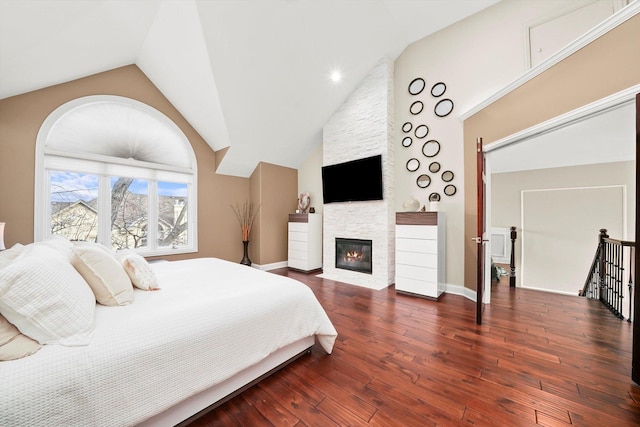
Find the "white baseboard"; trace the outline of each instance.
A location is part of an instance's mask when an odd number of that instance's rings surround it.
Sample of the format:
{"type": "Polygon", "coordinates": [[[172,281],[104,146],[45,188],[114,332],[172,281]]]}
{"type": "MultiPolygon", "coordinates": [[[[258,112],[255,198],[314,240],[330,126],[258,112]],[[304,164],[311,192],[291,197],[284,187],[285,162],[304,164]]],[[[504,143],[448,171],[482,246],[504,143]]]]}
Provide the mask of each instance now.
{"type": "Polygon", "coordinates": [[[521,286],[522,289],[527,289],[531,290],[540,291],[551,293],[564,295],[571,296],[578,296],[578,289],[574,292],[561,291],[548,289],[540,288],[535,287],[521,286]]]}
{"type": "Polygon", "coordinates": [[[253,263],[252,266],[254,268],[265,271],[276,270],[274,269],[284,268],[288,267],[288,262],[286,261],[281,261],[283,262],[279,262],[261,265],[253,263]]]}
{"type": "Polygon", "coordinates": [[[472,301],[476,302],[476,292],[467,288],[463,286],[457,285],[447,284],[446,286],[445,293],[456,295],[460,295],[472,301]]]}

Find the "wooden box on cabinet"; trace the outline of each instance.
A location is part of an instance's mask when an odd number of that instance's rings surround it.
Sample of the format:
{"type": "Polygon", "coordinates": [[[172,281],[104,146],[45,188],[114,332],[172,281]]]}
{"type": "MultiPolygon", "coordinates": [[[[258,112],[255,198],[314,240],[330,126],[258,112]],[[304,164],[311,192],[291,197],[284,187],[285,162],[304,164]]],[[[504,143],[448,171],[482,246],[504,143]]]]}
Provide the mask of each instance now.
{"type": "Polygon", "coordinates": [[[395,288],[397,292],[407,293],[437,300],[445,290],[445,218],[442,212],[398,212],[396,216],[396,241],[395,288]]]}
{"type": "Polygon", "coordinates": [[[322,218],[320,214],[290,214],[288,225],[288,267],[294,269],[307,272],[314,270],[318,270],[322,268],[322,218]]]}

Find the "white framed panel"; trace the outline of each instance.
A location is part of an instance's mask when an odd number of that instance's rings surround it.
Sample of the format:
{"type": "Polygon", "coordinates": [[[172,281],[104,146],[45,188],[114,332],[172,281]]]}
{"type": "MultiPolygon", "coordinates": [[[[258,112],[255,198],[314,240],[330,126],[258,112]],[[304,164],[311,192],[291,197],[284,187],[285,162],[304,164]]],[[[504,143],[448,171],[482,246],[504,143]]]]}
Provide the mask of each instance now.
{"type": "Polygon", "coordinates": [[[522,244],[521,287],[572,295],[577,295],[584,284],[598,243],[598,236],[600,228],[606,228],[612,238],[626,239],[626,185],[615,185],[611,186],[560,188],[533,190],[522,190],[521,195],[521,240],[522,244]]]}

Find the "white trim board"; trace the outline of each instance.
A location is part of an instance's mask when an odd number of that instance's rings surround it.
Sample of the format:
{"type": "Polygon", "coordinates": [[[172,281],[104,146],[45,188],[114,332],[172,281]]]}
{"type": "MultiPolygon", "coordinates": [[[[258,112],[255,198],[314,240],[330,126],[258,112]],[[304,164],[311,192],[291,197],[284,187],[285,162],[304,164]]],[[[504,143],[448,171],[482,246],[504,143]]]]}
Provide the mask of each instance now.
{"type": "Polygon", "coordinates": [[[589,118],[594,116],[628,104],[635,101],[635,97],[640,91],[640,84],[638,84],[596,101],[563,114],[518,132],[496,141],[483,146],[483,150],[487,153],[512,144],[521,142],[540,135],[589,118]]]}

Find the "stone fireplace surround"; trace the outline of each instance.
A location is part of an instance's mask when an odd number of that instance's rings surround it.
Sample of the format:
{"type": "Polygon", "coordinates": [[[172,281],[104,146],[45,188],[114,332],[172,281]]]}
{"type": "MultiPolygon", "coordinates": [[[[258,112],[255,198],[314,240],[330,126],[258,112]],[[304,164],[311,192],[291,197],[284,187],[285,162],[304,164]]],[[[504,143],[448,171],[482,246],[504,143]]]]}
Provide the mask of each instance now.
{"type": "Polygon", "coordinates": [[[383,200],[324,204],[323,209],[323,273],[320,277],[374,289],[382,289],[392,284],[395,278],[395,218],[393,194],[394,181],[393,130],[393,63],[385,58],[366,76],[357,88],[323,128],[323,166],[335,164],[381,154],[383,170],[383,200]],[[368,240],[372,240],[372,274],[335,268],[335,237],[368,240]]]}

